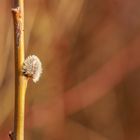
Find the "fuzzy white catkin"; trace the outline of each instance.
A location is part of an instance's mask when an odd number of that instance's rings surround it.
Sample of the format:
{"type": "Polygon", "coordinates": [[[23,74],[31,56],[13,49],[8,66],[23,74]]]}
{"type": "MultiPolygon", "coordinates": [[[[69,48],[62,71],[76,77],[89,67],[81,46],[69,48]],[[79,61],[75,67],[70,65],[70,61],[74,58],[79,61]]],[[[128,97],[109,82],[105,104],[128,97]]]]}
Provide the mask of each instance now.
{"type": "Polygon", "coordinates": [[[31,56],[28,56],[25,60],[23,64],[22,71],[23,75],[25,76],[33,79],[33,83],[34,81],[36,83],[39,79],[42,72],[42,66],[41,62],[38,57],[34,55],[29,55],[31,56]]]}

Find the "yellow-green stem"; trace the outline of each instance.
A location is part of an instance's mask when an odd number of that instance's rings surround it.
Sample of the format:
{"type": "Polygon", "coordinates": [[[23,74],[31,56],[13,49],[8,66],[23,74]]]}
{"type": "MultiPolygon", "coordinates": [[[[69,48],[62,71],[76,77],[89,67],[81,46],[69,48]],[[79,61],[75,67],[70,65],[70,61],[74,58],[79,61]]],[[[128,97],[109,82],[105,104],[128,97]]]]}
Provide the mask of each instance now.
{"type": "Polygon", "coordinates": [[[14,131],[12,137],[11,135],[11,139],[16,140],[24,140],[24,119],[25,101],[25,96],[27,84],[28,81],[26,77],[23,76],[21,70],[22,70],[22,66],[24,61],[24,0],[15,0],[14,7],[15,8],[12,8],[13,17],[14,23],[14,37],[15,45],[14,49],[15,55],[15,106],[14,123],[14,131]]]}

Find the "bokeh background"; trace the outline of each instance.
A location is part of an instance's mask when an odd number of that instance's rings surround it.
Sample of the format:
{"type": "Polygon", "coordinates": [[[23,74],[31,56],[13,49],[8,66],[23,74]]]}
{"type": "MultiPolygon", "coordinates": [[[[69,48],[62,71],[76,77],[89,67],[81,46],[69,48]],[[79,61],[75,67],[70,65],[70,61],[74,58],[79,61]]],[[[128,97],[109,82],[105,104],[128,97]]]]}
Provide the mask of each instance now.
{"type": "MultiPolygon", "coordinates": [[[[43,67],[43,73],[39,82],[35,84],[31,81],[29,82],[26,97],[25,133],[25,140],[140,140],[140,0],[25,0],[25,47],[26,57],[30,54],[35,54],[41,59],[43,67]]],[[[7,0],[1,0],[0,3],[0,140],[8,140],[8,134],[13,128],[14,94],[14,58],[13,25],[11,12],[12,2],[7,0]]]]}

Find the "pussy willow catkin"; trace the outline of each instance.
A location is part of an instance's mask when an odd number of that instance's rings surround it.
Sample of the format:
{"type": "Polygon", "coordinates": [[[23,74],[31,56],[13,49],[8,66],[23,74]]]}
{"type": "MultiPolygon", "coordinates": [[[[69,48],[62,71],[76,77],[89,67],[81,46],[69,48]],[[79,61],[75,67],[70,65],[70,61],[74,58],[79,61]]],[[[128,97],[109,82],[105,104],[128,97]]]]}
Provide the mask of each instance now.
{"type": "Polygon", "coordinates": [[[34,55],[29,55],[31,56],[28,56],[25,60],[23,64],[22,70],[22,74],[26,77],[28,78],[32,78],[34,80],[32,81],[36,83],[39,79],[42,72],[42,66],[41,62],[38,57],[34,55]]]}

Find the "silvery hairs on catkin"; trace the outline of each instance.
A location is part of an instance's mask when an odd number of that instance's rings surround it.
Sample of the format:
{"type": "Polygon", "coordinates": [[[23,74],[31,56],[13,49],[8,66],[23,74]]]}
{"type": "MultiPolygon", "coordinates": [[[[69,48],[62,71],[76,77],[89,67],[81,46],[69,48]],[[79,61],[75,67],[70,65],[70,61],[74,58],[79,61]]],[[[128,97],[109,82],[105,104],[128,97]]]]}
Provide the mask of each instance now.
{"type": "Polygon", "coordinates": [[[28,56],[25,60],[23,64],[22,71],[23,75],[28,78],[32,78],[34,80],[32,81],[36,83],[39,79],[42,72],[42,66],[41,62],[38,57],[34,55],[29,55],[31,56],[28,56]]]}

